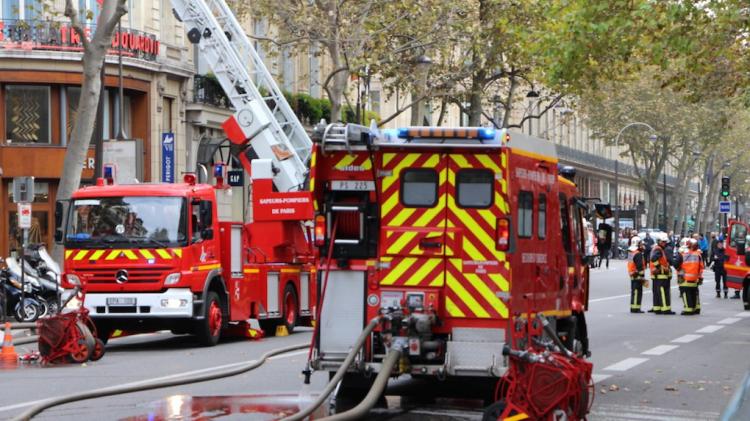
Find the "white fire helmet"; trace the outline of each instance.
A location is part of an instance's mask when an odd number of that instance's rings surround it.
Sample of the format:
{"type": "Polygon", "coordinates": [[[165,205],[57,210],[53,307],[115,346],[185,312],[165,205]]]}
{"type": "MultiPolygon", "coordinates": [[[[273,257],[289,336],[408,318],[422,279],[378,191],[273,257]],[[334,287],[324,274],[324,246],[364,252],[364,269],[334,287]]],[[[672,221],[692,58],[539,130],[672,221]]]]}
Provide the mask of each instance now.
{"type": "Polygon", "coordinates": [[[655,233],[656,241],[659,242],[663,242],[661,241],[668,242],[669,242],[669,238],[667,234],[665,233],[657,233],[656,235],[655,233]]]}
{"type": "Polygon", "coordinates": [[[630,247],[627,249],[630,251],[636,251],[641,243],[641,238],[637,236],[633,236],[630,241],[630,247]]]}

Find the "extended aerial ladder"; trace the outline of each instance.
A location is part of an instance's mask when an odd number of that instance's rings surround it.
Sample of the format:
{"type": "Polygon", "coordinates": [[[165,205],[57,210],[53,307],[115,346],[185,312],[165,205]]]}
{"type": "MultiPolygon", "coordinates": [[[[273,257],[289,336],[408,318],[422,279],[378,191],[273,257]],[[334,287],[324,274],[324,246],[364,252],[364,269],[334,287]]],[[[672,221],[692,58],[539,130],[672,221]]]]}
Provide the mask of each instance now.
{"type": "Polygon", "coordinates": [[[308,174],[308,161],[312,152],[312,142],[298,119],[236,18],[224,0],[171,0],[178,19],[184,23],[190,42],[195,44],[211,68],[236,111],[222,126],[231,142],[240,149],[239,158],[246,170],[250,171],[251,149],[259,159],[271,159],[274,169],[274,185],[279,192],[288,192],[301,190],[308,174]]]}

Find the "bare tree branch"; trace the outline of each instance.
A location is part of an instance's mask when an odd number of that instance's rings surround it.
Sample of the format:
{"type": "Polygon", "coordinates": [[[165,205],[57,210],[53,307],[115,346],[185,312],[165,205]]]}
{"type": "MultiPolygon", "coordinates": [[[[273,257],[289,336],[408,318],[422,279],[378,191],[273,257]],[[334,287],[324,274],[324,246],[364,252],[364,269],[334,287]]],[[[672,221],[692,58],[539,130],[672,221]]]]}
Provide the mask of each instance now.
{"type": "Polygon", "coordinates": [[[70,19],[72,28],[73,28],[80,38],[83,46],[84,51],[88,51],[90,43],[87,38],[83,27],[80,22],[79,17],[79,11],[75,3],[71,0],[66,0],[64,15],[70,19]]]}

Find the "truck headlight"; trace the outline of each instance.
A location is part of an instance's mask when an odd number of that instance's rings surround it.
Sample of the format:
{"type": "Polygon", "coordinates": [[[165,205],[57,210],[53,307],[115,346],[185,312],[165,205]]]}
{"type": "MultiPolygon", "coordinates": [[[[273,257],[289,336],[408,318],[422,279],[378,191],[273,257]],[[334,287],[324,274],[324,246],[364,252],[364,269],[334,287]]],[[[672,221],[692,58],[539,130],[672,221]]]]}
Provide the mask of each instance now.
{"type": "Polygon", "coordinates": [[[166,299],[162,299],[161,302],[161,306],[165,308],[176,308],[183,307],[187,306],[188,302],[188,300],[184,299],[172,298],[168,298],[166,299]]]}
{"type": "Polygon", "coordinates": [[[165,279],[165,285],[172,285],[176,284],[180,281],[181,275],[179,272],[177,273],[173,273],[168,275],[165,279]]]}
{"type": "Polygon", "coordinates": [[[72,285],[77,286],[81,286],[81,282],[79,277],[77,275],[71,274],[66,274],[66,278],[68,282],[72,285]]]}

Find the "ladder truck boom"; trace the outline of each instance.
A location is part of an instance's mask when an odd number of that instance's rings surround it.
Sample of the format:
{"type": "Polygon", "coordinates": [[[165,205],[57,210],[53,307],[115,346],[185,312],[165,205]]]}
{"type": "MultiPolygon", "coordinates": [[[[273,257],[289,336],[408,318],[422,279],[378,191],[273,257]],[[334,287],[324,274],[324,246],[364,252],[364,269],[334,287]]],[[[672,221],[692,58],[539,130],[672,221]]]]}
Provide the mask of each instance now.
{"type": "Polygon", "coordinates": [[[200,50],[236,110],[235,114],[224,123],[223,127],[230,141],[241,148],[240,159],[248,172],[250,162],[246,148],[250,147],[260,159],[271,159],[276,172],[273,179],[277,190],[281,192],[299,191],[306,180],[308,169],[307,162],[312,152],[312,142],[232,12],[223,0],[172,0],[176,14],[185,25],[189,40],[200,50]],[[244,63],[249,60],[249,68],[244,63]]]}

